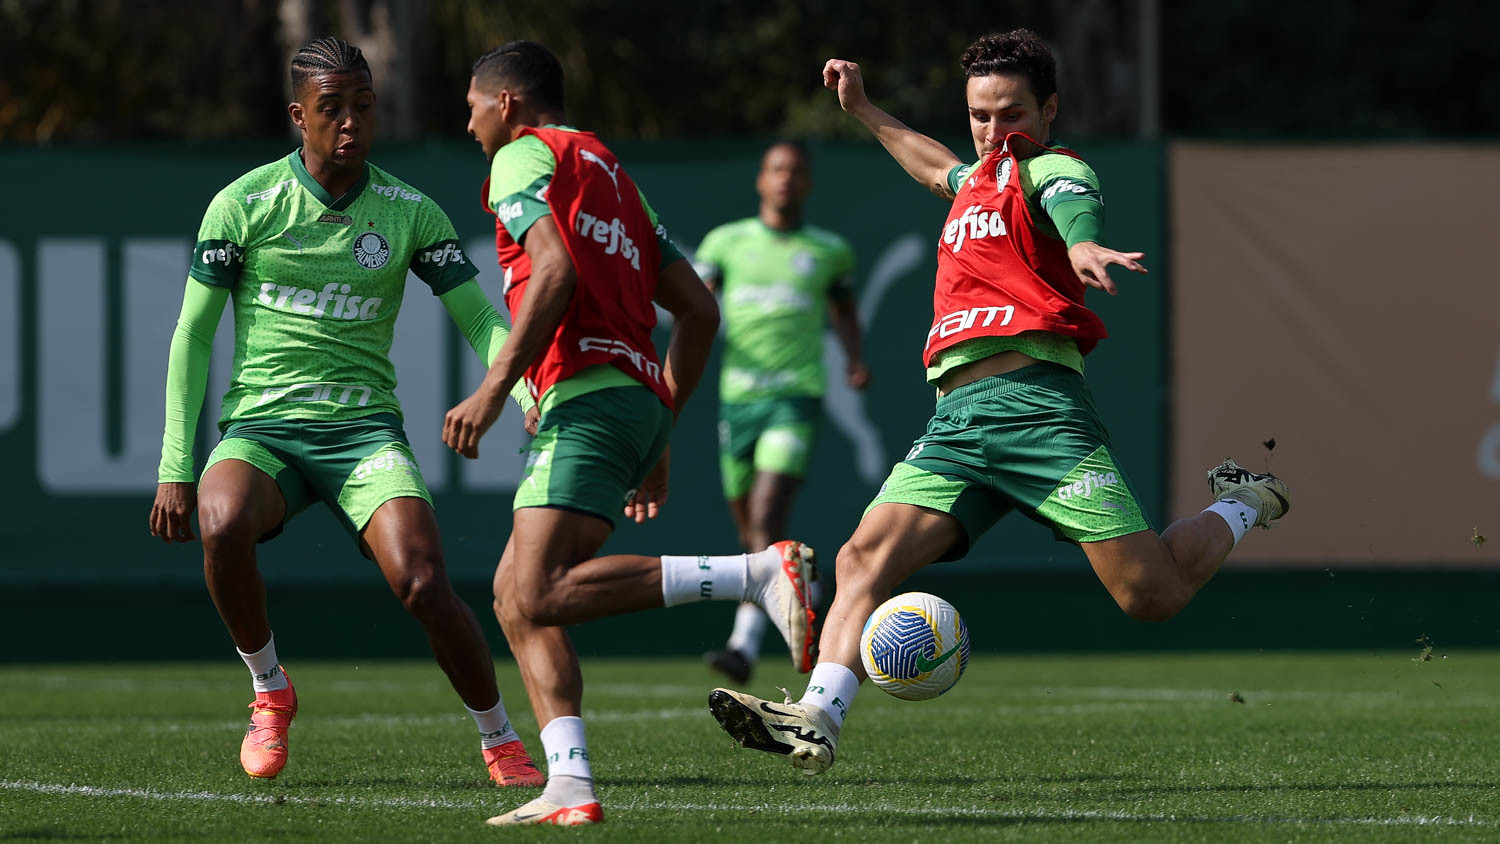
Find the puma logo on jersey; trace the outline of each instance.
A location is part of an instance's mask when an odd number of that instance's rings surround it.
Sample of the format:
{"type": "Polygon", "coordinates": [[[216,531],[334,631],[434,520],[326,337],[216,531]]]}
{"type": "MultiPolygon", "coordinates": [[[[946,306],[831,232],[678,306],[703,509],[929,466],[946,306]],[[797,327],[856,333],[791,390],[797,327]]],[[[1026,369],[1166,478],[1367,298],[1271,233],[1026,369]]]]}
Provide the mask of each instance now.
{"type": "Polygon", "coordinates": [[[574,226],[579,234],[597,243],[605,246],[604,253],[608,255],[618,254],[630,263],[634,270],[640,270],[640,250],[634,241],[626,232],[624,223],[616,216],[607,222],[600,218],[580,210],[574,220],[574,226]]]}
{"type": "Polygon", "coordinates": [[[943,242],[951,246],[952,253],[958,253],[966,241],[1007,235],[1007,229],[999,211],[985,211],[982,206],[976,204],[968,207],[958,219],[951,219],[944,228],[943,242]]]}
{"type": "Polygon", "coordinates": [[[286,310],[320,319],[325,318],[368,321],[376,318],[384,299],[377,297],[350,296],[352,288],[349,284],[329,283],[320,291],[266,282],[261,285],[256,301],[263,305],[280,310],[286,310]]]}
{"type": "Polygon", "coordinates": [[[997,315],[1004,314],[997,325],[1007,326],[1014,316],[1014,305],[1004,306],[984,306],[956,311],[941,318],[930,330],[925,348],[930,346],[935,338],[946,338],[970,329],[977,324],[981,327],[988,327],[995,323],[997,315]],[[983,321],[979,321],[982,315],[983,321]]]}
{"type": "Polygon", "coordinates": [[[590,151],[585,149],[580,149],[579,154],[582,159],[598,165],[610,178],[614,186],[617,200],[620,201],[618,181],[618,172],[619,164],[617,161],[612,168],[601,157],[590,151]]]}
{"type": "Polygon", "coordinates": [[[602,351],[628,358],[636,369],[644,373],[653,381],[660,382],[660,365],[650,359],[644,354],[633,349],[623,341],[616,339],[587,337],[579,341],[579,352],[602,351]]]}

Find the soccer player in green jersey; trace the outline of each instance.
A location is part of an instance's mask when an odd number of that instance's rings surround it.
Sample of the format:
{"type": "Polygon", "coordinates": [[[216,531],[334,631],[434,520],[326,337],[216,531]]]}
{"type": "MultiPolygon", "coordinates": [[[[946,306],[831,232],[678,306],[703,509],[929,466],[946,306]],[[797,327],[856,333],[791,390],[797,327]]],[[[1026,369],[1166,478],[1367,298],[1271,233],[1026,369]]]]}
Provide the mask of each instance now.
{"type": "Polygon", "coordinates": [[[723,728],[744,746],[783,755],[807,774],[830,768],[847,710],[865,675],[860,652],[861,630],[874,609],[909,575],[934,562],[957,559],[997,520],[1016,510],[1052,528],[1058,539],[1078,544],[1117,605],[1132,618],[1151,621],[1170,619],[1209,580],[1250,527],[1278,521],[1290,507],[1287,485],[1272,475],[1251,473],[1228,460],[1208,473],[1214,503],[1198,514],[1175,522],[1159,535],[1150,528],[1116,459],[1083,377],[1083,357],[1104,334],[1103,323],[1082,304],[1086,287],[1117,292],[1106,271],[1112,264],[1143,273],[1142,253],[1117,251],[1101,245],[1102,203],[1094,172],[1074,154],[1050,145],[1050,127],[1058,112],[1054,58],[1039,36],[1025,29],[981,37],[963,53],[968,118],[978,163],[966,166],[943,145],[907,127],[868,101],[858,64],[835,59],[825,63],[824,78],[845,111],[857,118],[915,180],[954,203],[938,244],[934,320],[923,355],[939,398],[927,431],[892,471],[837,559],[838,591],[821,635],[819,659],[800,702],[773,702],[721,688],[710,694],[710,709],[723,728]]]}
{"type": "Polygon", "coordinates": [[[754,601],[769,614],[802,670],[810,669],[813,623],[807,586],[813,564],[811,550],[787,540],[753,554],[660,557],[622,554],[594,558],[621,514],[638,522],[656,516],[667,494],[667,443],[673,423],[701,378],[720,319],[714,298],[671,242],[625,168],[598,138],[566,124],[562,66],[551,52],[536,42],[518,41],[491,50],[476,61],[468,94],[470,130],[490,161],[487,203],[496,216],[496,247],[515,328],[477,390],[444,417],[444,441],[462,456],[476,457],[480,438],[499,416],[507,392],[524,378],[541,406],[540,423],[514,503],[513,530],[496,569],[495,612],[515,655],[539,724],[547,768],[547,787],[539,798],[489,820],[490,825],[582,825],[602,822],[581,715],[582,675],[565,627],[605,616],[707,599],[754,601]],[[656,319],[653,301],[674,315],[667,351],[659,361],[649,336],[656,319]]]}
{"type": "MultiPolygon", "coordinates": [[[[852,289],[854,254],[842,236],[804,222],[804,207],[812,186],[810,160],[801,144],[785,141],[773,144],[764,152],[755,185],[759,200],[758,215],[722,225],[707,233],[693,260],[704,281],[721,296],[727,336],[720,382],[719,440],[723,486],[744,550],[758,550],[785,535],[792,502],[810,459],[826,384],[823,355],[824,314],[826,310],[845,353],[848,384],[861,390],[869,383],[869,371],[861,357],[859,321],[852,289]]],[[[739,606],[726,648],[705,654],[709,665],[739,683],[747,681],[758,653],[767,618],[752,604],[739,606]]]]}
{"type": "Polygon", "coordinates": [[[541,785],[540,776],[510,724],[496,684],[492,660],[477,620],[449,584],[429,492],[404,434],[389,350],[409,271],[415,273],[442,302],[480,357],[488,363],[502,346],[508,330],[475,281],[477,269],[459,247],[451,221],[431,199],[366,160],[375,131],[373,82],[361,51],[343,41],[323,37],[302,48],[290,63],[296,101],[287,108],[303,139],[301,148],[234,181],[215,196],[201,225],[169,358],[162,457],[149,529],[168,543],[194,540],[190,516],[198,511],[208,590],[252,678],[255,696],[240,761],[250,777],[274,778],[287,762],[287,731],[298,700],[276,653],[255,546],[276,536],[288,520],[317,500],[328,506],[365,556],[372,558],[407,610],[423,625],[436,658],[477,723],[489,775],[498,785],[541,785]],[[213,335],[226,301],[232,300],[235,330],[231,384],[223,400],[220,441],[195,487],[191,446],[206,385],[213,335]]]}

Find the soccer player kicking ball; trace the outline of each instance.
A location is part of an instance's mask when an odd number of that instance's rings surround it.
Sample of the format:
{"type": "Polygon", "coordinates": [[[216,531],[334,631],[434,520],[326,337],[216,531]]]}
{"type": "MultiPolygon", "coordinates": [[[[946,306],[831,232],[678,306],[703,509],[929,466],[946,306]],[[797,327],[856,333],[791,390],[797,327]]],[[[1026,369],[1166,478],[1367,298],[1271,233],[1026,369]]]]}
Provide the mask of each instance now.
{"type": "Polygon", "coordinates": [[[627,172],[597,137],[565,124],[562,65],[540,44],[519,40],[487,52],[475,63],[469,91],[470,131],[492,163],[484,201],[496,217],[496,247],[515,328],[476,391],[446,415],[443,440],[462,456],[477,457],[479,440],[500,414],[507,392],[524,378],[542,413],[514,502],[513,530],[494,576],[495,611],[522,673],[541,731],[549,775],[542,797],[488,821],[491,825],[542,824],[573,826],[602,822],[581,716],[582,681],[579,663],[563,626],[627,612],[712,598],[754,602],[765,610],[789,644],[794,662],[803,672],[811,668],[813,614],[806,591],[813,567],[812,551],[795,542],[781,541],[760,552],[718,557],[616,555],[592,559],[622,512],[639,523],[656,515],[667,495],[667,443],[673,423],[701,376],[719,320],[714,298],[672,244],[627,172]],[[658,360],[649,335],[655,322],[654,299],[675,316],[665,361],[658,360]]]}
{"type": "MultiPolygon", "coordinates": [[[[846,376],[852,389],[865,389],[870,372],[861,359],[860,330],[851,284],[855,257],[844,238],[804,222],[803,209],[811,189],[811,168],[806,150],[793,142],[778,142],[764,152],[755,187],[760,200],[758,215],[721,225],[707,234],[695,254],[695,266],[711,289],[722,291],[726,343],[720,385],[719,441],[724,489],[744,550],[761,549],[785,533],[791,504],[809,462],[826,384],[823,355],[824,313],[828,312],[847,359],[846,376]]],[[[709,665],[738,683],[746,682],[758,655],[767,617],[748,602],[739,606],[727,647],[704,655],[709,665]]]]}
{"type": "Polygon", "coordinates": [[[710,693],[710,709],[725,730],[744,746],[790,756],[793,766],[813,775],[831,767],[841,726],[864,675],[858,650],[862,627],[874,609],[908,576],[931,563],[959,558],[997,520],[1015,509],[1051,527],[1059,539],[1080,544],[1097,575],[1125,613],[1140,620],[1166,620],[1181,610],[1214,573],[1251,526],[1267,526],[1289,510],[1288,487],[1272,475],[1250,473],[1229,460],[1208,472],[1214,503],[1201,513],[1173,524],[1159,536],[1150,529],[1112,450],[1082,374],[1083,358],[1105,334],[1102,322],[1083,305],[1085,287],[1116,293],[1109,264],[1144,273],[1139,252],[1117,252],[1100,245],[1102,205],[1095,175],[1074,153],[1047,145],[1058,106],[1053,56],[1036,34],[1020,29],[976,40],[962,55],[970,126],[978,162],[967,167],[938,142],[914,132],[868,101],[857,64],[831,59],[824,67],[824,82],[915,179],[954,204],[939,239],[934,318],[923,354],[929,380],[938,390],[936,413],[905,459],[896,465],[837,559],[838,592],[825,621],[818,662],[800,702],[770,702],[724,688],[710,693]]]}
{"type": "Polygon", "coordinates": [[[325,503],[423,627],[439,664],[477,723],[489,775],[498,785],[541,785],[543,780],[508,721],[496,684],[492,660],[477,620],[448,583],[432,502],[402,427],[389,348],[409,269],[440,299],[481,359],[490,362],[507,336],[506,324],[484,296],[447,216],[429,198],[366,160],[375,130],[375,92],[362,51],[338,39],[309,42],[291,61],[294,102],[287,108],[303,139],[301,148],[234,181],[213,199],[201,225],[169,357],[162,458],[149,529],[168,543],[194,540],[190,516],[198,510],[208,591],[253,679],[255,697],[239,760],[250,777],[275,778],[288,762],[288,728],[297,711],[297,695],[277,659],[255,547],[280,533],[285,522],[317,500],[325,503]],[[233,370],[220,424],[223,435],[195,489],[191,446],[206,385],[213,336],[226,300],[232,299],[235,327],[233,370]]]}

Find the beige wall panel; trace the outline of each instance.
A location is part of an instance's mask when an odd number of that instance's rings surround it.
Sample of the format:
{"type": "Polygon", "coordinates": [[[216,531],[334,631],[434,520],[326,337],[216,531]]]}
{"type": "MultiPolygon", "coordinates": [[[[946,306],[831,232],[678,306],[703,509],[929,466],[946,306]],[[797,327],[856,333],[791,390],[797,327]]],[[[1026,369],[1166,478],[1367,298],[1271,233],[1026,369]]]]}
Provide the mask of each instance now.
{"type": "Polygon", "coordinates": [[[1191,515],[1207,504],[1204,470],[1229,455],[1254,471],[1274,470],[1290,483],[1294,497],[1293,513],[1268,535],[1256,530],[1236,552],[1234,564],[1500,564],[1500,213],[1500,148],[1466,146],[1242,147],[1177,143],[1171,151],[1173,358],[1172,515],[1191,515]],[[1493,539],[1480,547],[1472,539],[1476,528],[1493,539]],[[1261,442],[1274,437],[1277,447],[1269,453],[1261,442]]]}

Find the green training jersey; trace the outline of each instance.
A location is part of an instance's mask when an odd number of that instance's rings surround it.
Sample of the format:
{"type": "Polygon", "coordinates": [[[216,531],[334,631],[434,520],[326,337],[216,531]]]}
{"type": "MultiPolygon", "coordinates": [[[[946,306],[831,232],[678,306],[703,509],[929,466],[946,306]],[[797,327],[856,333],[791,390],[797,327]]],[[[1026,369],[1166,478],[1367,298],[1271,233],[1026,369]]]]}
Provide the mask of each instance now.
{"type": "Polygon", "coordinates": [[[855,257],[847,242],[836,234],[808,225],[789,232],[776,231],[754,217],[719,226],[706,235],[694,258],[702,277],[721,286],[726,340],[720,384],[721,400],[732,404],[786,396],[822,396],[827,387],[822,344],[829,296],[850,296],[855,257]]]}
{"type": "Polygon", "coordinates": [[[372,164],[358,183],[345,194],[335,199],[308,173],[298,149],[282,160],[254,169],[217,193],[204,216],[188,275],[201,283],[230,289],[235,328],[231,384],[224,397],[220,425],[251,418],[344,419],[400,411],[394,391],[397,382],[389,351],[409,269],[438,296],[477,276],[477,270],[460,249],[454,228],[445,213],[429,198],[372,164]]]}

